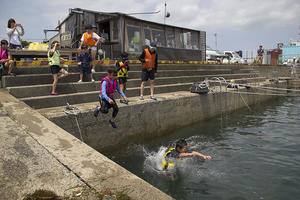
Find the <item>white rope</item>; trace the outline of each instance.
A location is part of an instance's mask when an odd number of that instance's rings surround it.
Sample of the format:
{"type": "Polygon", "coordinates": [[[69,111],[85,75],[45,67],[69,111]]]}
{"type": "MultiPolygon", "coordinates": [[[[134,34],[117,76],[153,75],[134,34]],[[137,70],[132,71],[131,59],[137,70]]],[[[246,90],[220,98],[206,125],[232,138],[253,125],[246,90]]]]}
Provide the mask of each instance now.
{"type": "Polygon", "coordinates": [[[68,102],[64,109],[64,112],[68,115],[74,115],[77,127],[78,127],[78,129],[82,143],[83,141],[84,143],[81,130],[78,122],[77,115],[82,112],[80,110],[78,107],[70,105],[68,102]]]}

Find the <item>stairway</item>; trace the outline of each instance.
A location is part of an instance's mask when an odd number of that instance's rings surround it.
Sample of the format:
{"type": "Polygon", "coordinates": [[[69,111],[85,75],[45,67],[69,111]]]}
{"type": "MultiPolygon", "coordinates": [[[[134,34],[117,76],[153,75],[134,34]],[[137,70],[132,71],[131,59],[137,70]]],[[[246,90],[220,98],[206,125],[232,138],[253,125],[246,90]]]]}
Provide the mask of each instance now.
{"type": "MultiPolygon", "coordinates": [[[[15,70],[17,77],[7,76],[2,76],[2,84],[12,95],[21,100],[33,108],[39,110],[64,106],[67,102],[71,104],[84,104],[93,102],[97,103],[100,86],[100,81],[106,74],[106,69],[110,66],[97,66],[94,75],[95,82],[89,82],[85,76],[83,83],[76,83],[79,79],[79,70],[78,66],[68,66],[69,76],[59,81],[57,88],[58,95],[50,95],[52,79],[49,66],[37,66],[33,67],[19,67],[15,70]]],[[[193,82],[198,82],[215,77],[223,77],[227,80],[235,79],[237,83],[249,84],[249,83],[265,81],[266,77],[259,77],[257,72],[251,66],[207,65],[181,64],[160,64],[155,82],[155,94],[170,93],[180,91],[188,91],[193,82]]],[[[136,64],[130,66],[129,77],[127,84],[127,89],[126,96],[138,99],[141,73],[141,66],[136,64]]],[[[150,94],[149,82],[147,85],[144,94],[146,96],[150,94]]]]}

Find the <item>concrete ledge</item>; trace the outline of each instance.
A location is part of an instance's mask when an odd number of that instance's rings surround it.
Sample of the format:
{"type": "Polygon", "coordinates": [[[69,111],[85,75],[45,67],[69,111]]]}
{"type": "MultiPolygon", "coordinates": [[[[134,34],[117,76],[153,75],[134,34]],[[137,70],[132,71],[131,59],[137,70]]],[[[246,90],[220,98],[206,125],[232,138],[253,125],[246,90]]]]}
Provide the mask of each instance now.
{"type": "MultiPolygon", "coordinates": [[[[9,91],[9,93],[18,98],[22,98],[42,96],[48,96],[52,88],[52,84],[44,84],[42,85],[18,86],[13,87],[9,87],[5,88],[9,91]]],[[[75,82],[71,83],[58,83],[57,88],[57,92],[60,94],[68,94],[81,92],[98,91],[100,90],[100,81],[93,82],[85,82],[79,83],[75,82]]],[[[168,77],[159,77],[155,79],[155,85],[161,85],[191,82],[198,82],[202,81],[206,78],[210,78],[216,75],[199,75],[197,76],[190,76],[168,77]]],[[[218,76],[223,77],[228,80],[232,79],[236,79],[236,81],[247,82],[251,81],[251,79],[255,80],[263,78],[265,77],[261,77],[253,78],[252,79],[253,75],[248,73],[249,74],[243,73],[245,74],[218,74],[218,76]]],[[[136,87],[140,86],[141,80],[139,79],[128,79],[127,88],[136,87]]]]}
{"type": "MultiPolygon", "coordinates": [[[[238,66],[218,65],[204,65],[184,64],[159,64],[159,70],[189,70],[210,69],[226,69],[226,70],[230,69],[235,71],[242,70],[249,70],[252,68],[248,66],[238,66]]],[[[13,68],[13,72],[17,74],[48,74],[50,73],[50,69],[48,65],[43,65],[45,66],[20,66],[13,68]]],[[[115,65],[97,65],[95,69],[96,69],[97,72],[106,72],[107,68],[111,67],[115,67],[115,65]]],[[[72,73],[79,72],[79,66],[75,65],[69,65],[68,68],[69,72],[72,73]]],[[[141,64],[130,64],[130,70],[133,71],[140,71],[141,69],[141,64]]]]}
{"type": "Polygon", "coordinates": [[[0,102],[11,117],[15,118],[18,124],[28,129],[28,134],[51,153],[54,157],[62,163],[78,176],[86,183],[97,190],[102,191],[106,188],[110,188],[114,190],[124,190],[132,199],[147,199],[151,200],[162,199],[173,199],[146,182],[131,173],[96,151],[70,134],[51,122],[36,111],[31,109],[30,107],[11,96],[7,91],[0,89],[0,102]]]}
{"type": "MultiPolygon", "coordinates": [[[[47,84],[52,83],[52,76],[49,72],[49,74],[37,74],[17,75],[16,77],[12,76],[4,76],[2,77],[2,81],[3,87],[10,87],[17,86],[32,85],[47,84]]],[[[160,77],[173,77],[185,75],[186,76],[204,75],[215,74],[230,74],[232,70],[228,69],[229,70],[225,69],[220,70],[216,69],[206,69],[204,70],[160,70],[158,74],[157,73],[157,78],[160,77]]],[[[61,83],[73,82],[77,82],[79,79],[79,73],[69,73],[69,76],[59,81],[61,83]]],[[[96,80],[100,80],[108,73],[106,72],[97,72],[93,74],[93,78],[96,80]]],[[[129,71],[129,77],[132,78],[140,78],[141,76],[141,71],[129,71]]]]}

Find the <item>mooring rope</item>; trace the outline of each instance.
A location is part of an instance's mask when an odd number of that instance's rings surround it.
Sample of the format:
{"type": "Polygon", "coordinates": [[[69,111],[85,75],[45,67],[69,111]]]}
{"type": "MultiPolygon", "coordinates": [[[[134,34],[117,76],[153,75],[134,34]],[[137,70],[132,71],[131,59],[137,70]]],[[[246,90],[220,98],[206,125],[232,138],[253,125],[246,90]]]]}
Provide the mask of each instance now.
{"type": "Polygon", "coordinates": [[[76,125],[77,125],[80,136],[82,142],[84,142],[83,139],[81,130],[78,122],[77,115],[81,113],[80,109],[77,107],[72,105],[71,106],[68,102],[63,111],[68,115],[73,115],[75,118],[76,125]]]}

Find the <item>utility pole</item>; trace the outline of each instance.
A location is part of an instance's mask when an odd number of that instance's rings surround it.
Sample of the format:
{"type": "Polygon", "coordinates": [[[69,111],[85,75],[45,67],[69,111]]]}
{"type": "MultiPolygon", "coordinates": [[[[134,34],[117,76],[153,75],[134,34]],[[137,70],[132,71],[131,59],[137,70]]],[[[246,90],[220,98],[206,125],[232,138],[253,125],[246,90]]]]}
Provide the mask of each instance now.
{"type": "Polygon", "coordinates": [[[217,33],[214,34],[215,38],[215,47],[217,51],[217,33]]]}
{"type": "Polygon", "coordinates": [[[170,17],[170,13],[168,12],[167,11],[167,4],[165,1],[165,6],[164,19],[164,25],[166,22],[166,18],[169,18],[170,17]]]}

